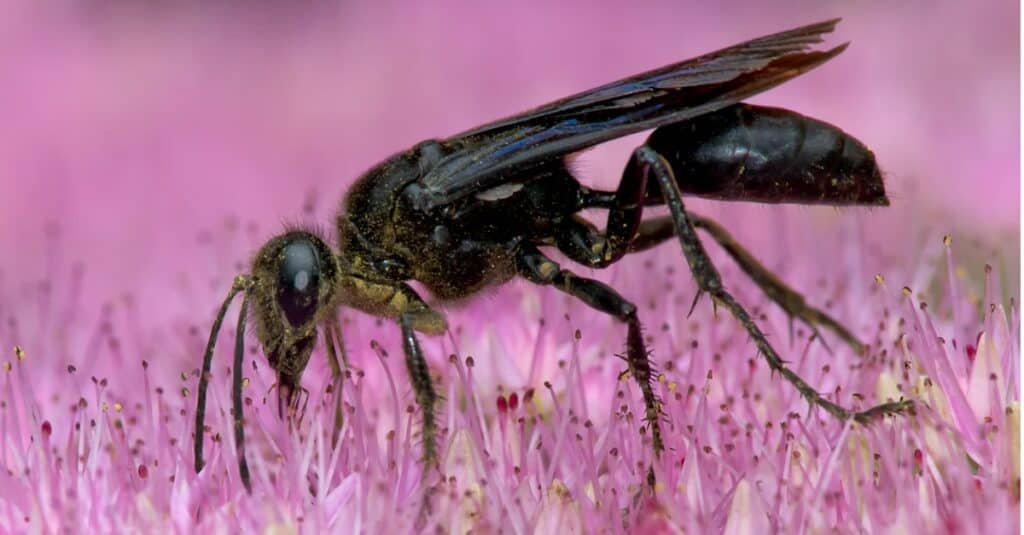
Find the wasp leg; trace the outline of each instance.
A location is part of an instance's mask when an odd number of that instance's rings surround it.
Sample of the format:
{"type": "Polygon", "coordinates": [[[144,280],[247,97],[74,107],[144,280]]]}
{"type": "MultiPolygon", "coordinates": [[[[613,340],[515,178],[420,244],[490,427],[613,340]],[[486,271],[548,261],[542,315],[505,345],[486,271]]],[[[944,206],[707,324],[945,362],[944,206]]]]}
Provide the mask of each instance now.
{"type": "Polygon", "coordinates": [[[436,430],[434,410],[437,397],[432,386],[427,365],[414,333],[418,331],[436,335],[445,332],[447,327],[444,316],[427,305],[414,289],[405,284],[373,281],[351,277],[342,281],[352,293],[353,303],[363,310],[382,316],[396,319],[401,327],[406,364],[417,402],[423,412],[423,441],[424,463],[437,465],[436,430]]]}
{"type": "MultiPolygon", "coordinates": [[[[555,241],[560,250],[573,260],[587,266],[601,268],[620,259],[626,253],[647,249],[675,236],[675,226],[671,216],[642,220],[645,192],[648,187],[647,173],[641,171],[641,163],[632,157],[617,190],[613,192],[586,191],[581,206],[607,208],[609,212],[606,230],[602,233],[586,219],[575,215],[563,221],[555,235],[555,241]]],[[[819,340],[829,349],[818,329],[818,324],[830,329],[846,342],[859,354],[863,352],[863,344],[844,327],[825,313],[807,305],[802,295],[792,289],[759,262],[720,225],[710,219],[690,214],[690,218],[695,228],[702,228],[718,241],[756,284],[792,318],[798,318],[808,325],[819,340]]]]}
{"type": "Polygon", "coordinates": [[[403,348],[405,355],[407,368],[415,393],[417,402],[423,413],[422,429],[423,437],[423,461],[426,466],[436,466],[438,462],[436,439],[437,430],[434,411],[437,398],[430,376],[428,366],[420,347],[413,328],[415,318],[410,313],[403,313],[399,318],[402,334],[403,348]]]}
{"type": "Polygon", "coordinates": [[[588,267],[603,268],[612,262],[606,259],[609,248],[609,240],[606,234],[599,231],[596,226],[580,216],[574,215],[560,223],[554,235],[555,244],[559,250],[572,260],[588,267]]]}
{"type": "Polygon", "coordinates": [[[578,215],[564,220],[555,236],[555,242],[559,249],[576,262],[595,268],[603,268],[619,260],[629,251],[629,247],[641,226],[647,177],[647,173],[632,173],[626,172],[623,176],[615,193],[586,190],[579,208],[598,207],[609,209],[605,233],[601,233],[590,223],[578,215]]]}
{"type": "MultiPolygon", "coordinates": [[[[643,395],[645,406],[645,419],[650,429],[655,455],[660,455],[664,447],[659,421],[660,413],[660,403],[653,390],[652,383],[655,375],[642,336],[636,306],[627,300],[610,287],[598,281],[577,276],[570,271],[562,269],[557,263],[549,259],[531,245],[526,245],[521,248],[517,258],[517,269],[520,275],[530,281],[540,285],[550,285],[582,301],[593,308],[613,316],[628,325],[626,355],[629,368],[643,395]]],[[[653,485],[653,471],[648,472],[648,482],[653,485]]]]}
{"type": "Polygon", "coordinates": [[[652,173],[660,188],[671,214],[675,229],[675,233],[681,243],[684,255],[698,285],[698,293],[709,293],[715,301],[726,307],[750,335],[772,370],[785,378],[812,404],[820,407],[841,421],[852,418],[861,423],[865,423],[874,417],[908,411],[912,406],[912,402],[904,400],[880,405],[861,412],[853,413],[823,397],[800,377],[786,366],[746,311],[724,288],[718,273],[703,247],[683,204],[681,191],[671,168],[662,156],[648,146],[642,146],[633,153],[633,158],[639,165],[635,168],[641,173],[652,173]]]}
{"type": "MultiPolygon", "coordinates": [[[[825,343],[816,328],[820,326],[830,330],[845,342],[858,354],[863,353],[864,344],[839,322],[823,311],[807,304],[803,296],[789,286],[770,270],[762,264],[746,249],[720,224],[712,219],[688,212],[689,219],[695,228],[702,229],[714,238],[759,288],[791,317],[800,319],[825,343]]],[[[642,221],[636,238],[629,246],[629,252],[637,252],[651,248],[675,236],[675,225],[671,216],[664,216],[642,221]]]]}

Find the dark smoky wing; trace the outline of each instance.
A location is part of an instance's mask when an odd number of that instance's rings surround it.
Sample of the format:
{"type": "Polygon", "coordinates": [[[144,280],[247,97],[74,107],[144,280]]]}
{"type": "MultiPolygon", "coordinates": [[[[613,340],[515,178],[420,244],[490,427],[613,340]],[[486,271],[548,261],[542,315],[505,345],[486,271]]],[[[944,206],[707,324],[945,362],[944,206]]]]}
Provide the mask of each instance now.
{"type": "Polygon", "coordinates": [[[823,34],[831,32],[839,22],[835,19],[752,40],[695,58],[647,72],[559,100],[519,115],[471,130],[446,141],[458,150],[443,160],[420,181],[416,202],[422,209],[438,206],[499,185],[508,177],[514,177],[514,171],[527,169],[533,164],[566,155],[609,140],[683,120],[719,109],[766,90],[810,70],[842,52],[846,44],[824,51],[808,51],[811,45],[821,42],[823,34]]]}
{"type": "Polygon", "coordinates": [[[515,116],[506,118],[462,133],[455,137],[461,138],[487,134],[505,128],[524,125],[545,117],[558,116],[578,110],[591,111],[605,107],[619,107],[630,102],[630,95],[640,100],[649,97],[654,90],[670,90],[725,82],[745,73],[758,70],[779,57],[805,51],[809,46],[822,42],[822,34],[831,33],[841,19],[834,19],[755,39],[614,82],[567,97],[515,116]]]}

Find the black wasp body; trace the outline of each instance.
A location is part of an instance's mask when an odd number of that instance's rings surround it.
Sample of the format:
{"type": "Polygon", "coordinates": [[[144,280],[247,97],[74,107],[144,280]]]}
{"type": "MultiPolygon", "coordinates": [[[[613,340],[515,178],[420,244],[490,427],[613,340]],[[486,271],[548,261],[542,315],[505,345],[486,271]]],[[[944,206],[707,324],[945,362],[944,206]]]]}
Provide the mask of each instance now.
{"type": "MultiPolygon", "coordinates": [[[[321,333],[336,379],[340,381],[338,308],[344,306],[396,320],[401,329],[406,363],[422,414],[424,462],[436,463],[435,393],[416,332],[437,336],[448,328],[444,317],[406,283],[421,282],[439,303],[469,298],[484,288],[518,277],[570,294],[626,326],[626,361],[645,398],[645,421],[655,455],[666,447],[659,420],[660,407],[652,385],[655,375],[643,340],[637,307],[607,284],[580,276],[548,258],[540,248],[555,247],[576,264],[599,268],[675,237],[698,285],[694,305],[705,292],[743,325],[772,369],[793,384],[810,402],[839,418],[861,421],[909,408],[909,402],[892,402],[855,414],[826,399],[787,367],[742,306],[728,293],[695,231],[706,231],[780,307],[816,332],[819,325],[830,329],[859,352],[863,349],[856,337],[768,271],[718,223],[685,210],[683,194],[733,201],[880,206],[889,204],[874,156],[862,143],[832,125],[786,110],[745,105],[740,101],[819,66],[844,50],[845,45],[825,51],[807,50],[838,22],[827,21],[764,37],[609,84],[446,139],[425,141],[373,167],[350,188],[336,219],[338,250],[333,252],[322,238],[308,231],[292,231],[271,239],[255,256],[251,274],[237,277],[211,331],[200,382],[195,459],[201,470],[206,386],[217,331],[234,294],[245,293],[237,332],[242,333],[250,306],[256,316],[256,333],[277,376],[280,406],[298,410],[301,375],[321,333]],[[644,145],[634,151],[616,191],[591,190],[576,179],[568,163],[576,153],[603,142],[646,130],[654,130],[644,145]],[[582,209],[607,209],[607,221],[603,230],[580,216],[582,209]],[[644,218],[645,206],[667,205],[670,216],[644,218]]],[[[236,432],[242,478],[248,488],[240,391],[243,336],[236,339],[234,390],[236,432]]]]}
{"type": "MultiPolygon", "coordinates": [[[[576,216],[583,208],[616,208],[615,192],[593,191],[577,181],[564,158],[545,159],[526,169],[517,170],[499,185],[439,206],[420,208],[416,202],[423,196],[420,180],[437,165],[438,159],[461,150],[458,145],[432,139],[392,158],[364,175],[350,190],[338,222],[341,259],[365,258],[372,278],[393,269],[397,279],[420,281],[440,300],[467,298],[486,285],[504,282],[515,275],[515,256],[521,244],[558,246],[571,257],[589,265],[609,263],[578,247],[590,239],[600,244],[600,234],[576,216]]],[[[887,200],[873,155],[863,144],[833,126],[786,110],[737,104],[683,123],[658,128],[646,144],[667,160],[676,174],[695,177],[678,185],[682,193],[718,199],[771,202],[886,205],[887,200]]],[[[641,200],[646,206],[665,203],[656,183],[648,181],[641,200]]]]}

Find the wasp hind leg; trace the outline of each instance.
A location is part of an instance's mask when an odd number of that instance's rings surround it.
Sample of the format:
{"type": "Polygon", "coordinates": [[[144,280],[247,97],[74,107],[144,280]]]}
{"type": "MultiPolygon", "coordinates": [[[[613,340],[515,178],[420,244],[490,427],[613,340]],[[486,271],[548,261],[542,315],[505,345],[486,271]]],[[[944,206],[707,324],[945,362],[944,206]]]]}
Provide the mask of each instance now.
{"type": "MultiPolygon", "coordinates": [[[[607,227],[603,233],[584,218],[575,215],[562,221],[554,238],[559,249],[571,259],[589,267],[602,268],[618,260],[628,253],[640,251],[653,247],[675,236],[676,230],[674,218],[665,216],[642,220],[642,214],[645,202],[645,190],[649,192],[647,173],[643,172],[639,161],[635,155],[629,164],[616,192],[591,192],[582,207],[600,207],[609,209],[607,227]]],[[[826,348],[830,349],[818,330],[819,326],[829,329],[853,348],[857,354],[863,353],[864,345],[845,327],[826,313],[807,304],[803,296],[789,286],[762,264],[723,227],[712,219],[688,213],[692,225],[707,232],[721,245],[768,297],[778,304],[792,318],[798,318],[806,324],[826,348]]]]}
{"type": "Polygon", "coordinates": [[[902,401],[883,404],[860,412],[852,412],[824,398],[798,375],[787,367],[744,308],[725,289],[717,271],[696,234],[692,218],[685,210],[680,189],[672,170],[667,161],[653,149],[647,146],[642,146],[634,152],[624,180],[631,180],[643,183],[645,179],[628,176],[635,173],[650,174],[656,180],[670,211],[674,233],[678,237],[685,257],[698,286],[698,298],[705,293],[709,294],[715,302],[725,307],[741,324],[751,337],[772,370],[786,379],[812,404],[820,407],[838,419],[845,420],[852,418],[861,423],[866,423],[875,417],[907,411],[913,406],[911,401],[902,401]]]}
{"type": "MultiPolygon", "coordinates": [[[[802,294],[793,289],[759,261],[745,248],[719,223],[709,218],[688,212],[688,217],[694,228],[704,230],[726,251],[754,283],[792,319],[797,318],[807,325],[820,341],[825,345],[825,341],[818,331],[819,326],[831,331],[853,349],[855,353],[862,354],[865,348],[864,344],[849,330],[825,312],[808,304],[802,294]]],[[[672,216],[662,216],[643,221],[636,237],[630,245],[629,252],[638,252],[654,247],[675,236],[675,224],[672,216]]]]}

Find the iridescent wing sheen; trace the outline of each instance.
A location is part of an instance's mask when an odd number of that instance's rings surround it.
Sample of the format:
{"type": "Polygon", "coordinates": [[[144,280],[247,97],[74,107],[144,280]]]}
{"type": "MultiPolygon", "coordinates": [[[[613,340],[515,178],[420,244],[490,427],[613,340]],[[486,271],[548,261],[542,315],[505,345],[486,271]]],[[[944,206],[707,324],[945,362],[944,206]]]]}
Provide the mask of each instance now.
{"type": "Polygon", "coordinates": [[[846,44],[824,51],[809,50],[810,46],[822,42],[822,35],[831,32],[840,19],[834,19],[755,39],[714,52],[627,78],[559,100],[524,113],[476,128],[448,139],[444,143],[455,149],[419,181],[419,188],[413,188],[413,202],[423,210],[447,204],[513,180],[523,180],[531,167],[616,138],[678,122],[723,108],[789,80],[818,66],[842,52],[846,44]]]}

